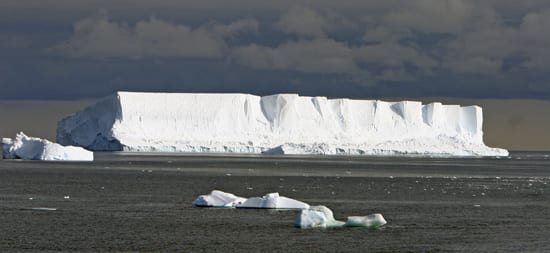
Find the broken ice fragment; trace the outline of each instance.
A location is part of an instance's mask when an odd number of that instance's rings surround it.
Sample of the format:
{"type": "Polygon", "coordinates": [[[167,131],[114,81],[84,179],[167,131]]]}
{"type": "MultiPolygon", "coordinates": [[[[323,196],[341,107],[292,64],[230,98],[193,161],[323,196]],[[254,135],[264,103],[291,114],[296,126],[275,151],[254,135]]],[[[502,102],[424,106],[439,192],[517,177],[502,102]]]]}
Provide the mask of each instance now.
{"type": "Polygon", "coordinates": [[[197,199],[192,202],[193,205],[201,207],[234,207],[239,204],[243,203],[247,199],[232,194],[217,190],[213,190],[210,194],[206,195],[200,195],[197,199]]]}
{"type": "Polygon", "coordinates": [[[360,227],[377,228],[386,224],[387,223],[383,216],[382,215],[377,213],[378,214],[373,214],[365,216],[349,216],[345,224],[345,226],[350,227],[360,227]]]}
{"type": "Polygon", "coordinates": [[[331,210],[325,206],[314,206],[308,209],[302,209],[296,218],[295,226],[302,228],[324,228],[347,227],[356,227],[377,228],[382,226],[387,223],[381,214],[373,214],[366,216],[349,216],[346,222],[339,221],[334,219],[332,210],[331,210]]]}
{"type": "Polygon", "coordinates": [[[309,208],[308,204],[297,200],[281,196],[277,193],[269,193],[262,197],[253,197],[248,199],[241,204],[236,206],[238,208],[256,208],[277,209],[302,209],[309,208]]]}
{"type": "Polygon", "coordinates": [[[34,207],[36,208],[31,208],[31,210],[36,211],[55,211],[58,209],[56,208],[40,207],[34,207]]]}
{"type": "Polygon", "coordinates": [[[334,219],[332,210],[331,210],[325,206],[313,206],[308,209],[301,210],[296,219],[296,226],[303,228],[314,228],[321,227],[319,228],[334,227],[342,227],[345,223],[334,219]]]}
{"type": "Polygon", "coordinates": [[[282,196],[277,193],[269,193],[262,197],[242,198],[230,193],[217,190],[213,190],[209,195],[202,195],[192,202],[193,205],[201,207],[226,207],[249,208],[272,209],[300,209],[309,208],[308,204],[303,202],[282,196]]]}
{"type": "Polygon", "coordinates": [[[70,146],[63,146],[59,144],[48,141],[48,140],[26,136],[23,132],[19,132],[14,139],[6,138],[2,138],[3,150],[3,159],[12,159],[19,158],[29,160],[61,160],[84,161],[93,161],[93,152],[83,149],[85,148],[70,146]]]}

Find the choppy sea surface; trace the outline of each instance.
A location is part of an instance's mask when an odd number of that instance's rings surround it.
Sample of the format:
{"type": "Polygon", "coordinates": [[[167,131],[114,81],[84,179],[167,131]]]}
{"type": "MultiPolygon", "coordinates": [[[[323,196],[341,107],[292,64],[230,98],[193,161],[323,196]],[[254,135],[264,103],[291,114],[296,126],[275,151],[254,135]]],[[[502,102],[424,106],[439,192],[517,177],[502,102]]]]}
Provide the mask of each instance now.
{"type": "Polygon", "coordinates": [[[97,153],[95,162],[55,162],[0,160],[0,252],[66,251],[73,252],[167,251],[192,252],[550,252],[550,152],[512,152],[510,157],[492,158],[355,157],[345,156],[283,156],[149,153],[97,153]],[[329,229],[300,229],[293,226],[297,211],[199,208],[191,205],[194,198],[215,189],[230,192],[243,197],[261,196],[272,191],[315,205],[325,205],[332,209],[337,219],[345,220],[347,216],[367,215],[373,213],[382,213],[389,223],[380,229],[349,228],[329,229]]]}

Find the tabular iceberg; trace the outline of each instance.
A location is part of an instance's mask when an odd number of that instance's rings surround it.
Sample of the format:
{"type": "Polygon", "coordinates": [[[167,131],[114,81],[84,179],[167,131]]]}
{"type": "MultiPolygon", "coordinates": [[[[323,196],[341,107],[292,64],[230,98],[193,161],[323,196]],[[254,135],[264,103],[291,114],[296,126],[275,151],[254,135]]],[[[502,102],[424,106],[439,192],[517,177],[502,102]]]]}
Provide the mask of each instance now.
{"type": "Polygon", "coordinates": [[[56,143],[53,143],[47,140],[28,136],[21,132],[17,134],[14,139],[6,138],[2,138],[3,152],[3,159],[14,159],[19,158],[29,160],[59,160],[82,161],[93,161],[93,152],[84,149],[80,147],[67,146],[63,146],[56,143]]]}
{"type": "Polygon", "coordinates": [[[405,154],[424,155],[475,156],[505,156],[509,153],[505,149],[489,148],[483,143],[482,120],[482,109],[477,106],[444,105],[440,103],[423,104],[415,101],[389,102],[374,100],[330,99],[323,97],[310,97],[293,94],[279,94],[261,97],[248,94],[147,93],[131,92],[117,92],[78,112],[63,119],[58,123],[57,140],[60,144],[81,146],[91,150],[104,151],[222,152],[292,154],[335,154],[398,155],[405,154]]]}

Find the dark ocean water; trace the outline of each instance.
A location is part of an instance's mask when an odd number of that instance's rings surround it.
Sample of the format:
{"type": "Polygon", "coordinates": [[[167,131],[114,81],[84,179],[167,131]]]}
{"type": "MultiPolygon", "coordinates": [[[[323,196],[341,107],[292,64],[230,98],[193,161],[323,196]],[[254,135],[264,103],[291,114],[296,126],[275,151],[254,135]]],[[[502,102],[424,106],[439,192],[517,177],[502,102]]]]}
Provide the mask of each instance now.
{"type": "Polygon", "coordinates": [[[111,153],[96,153],[96,162],[48,162],[0,160],[0,252],[37,251],[99,252],[114,251],[244,252],[550,252],[550,152],[516,152],[507,158],[478,158],[352,157],[194,155],[111,153]],[[315,205],[325,205],[333,210],[336,218],[344,220],[349,216],[382,213],[389,223],[376,231],[362,228],[318,229],[301,229],[294,227],[295,211],[198,208],[190,204],[196,197],[217,189],[248,197],[274,192],[315,205]]]}

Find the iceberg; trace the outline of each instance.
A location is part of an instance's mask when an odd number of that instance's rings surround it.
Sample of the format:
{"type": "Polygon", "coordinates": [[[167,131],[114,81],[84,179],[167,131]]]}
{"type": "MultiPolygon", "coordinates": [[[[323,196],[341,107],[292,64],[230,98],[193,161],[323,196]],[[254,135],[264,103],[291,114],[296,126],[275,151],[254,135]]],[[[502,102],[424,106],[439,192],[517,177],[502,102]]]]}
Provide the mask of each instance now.
{"type": "Polygon", "coordinates": [[[269,193],[262,197],[256,197],[250,198],[241,204],[236,206],[238,208],[255,208],[276,209],[300,209],[309,208],[309,204],[296,200],[282,196],[277,193],[269,193]]]}
{"type": "Polygon", "coordinates": [[[483,142],[482,109],[478,106],[444,105],[440,103],[423,104],[415,101],[388,102],[377,100],[331,99],[324,97],[311,97],[294,94],[277,94],[263,97],[247,94],[117,92],[61,120],[57,128],[57,142],[64,145],[80,146],[90,150],[101,151],[219,152],[282,154],[361,155],[489,156],[507,156],[508,150],[487,147],[483,142]]]}
{"type": "Polygon", "coordinates": [[[301,228],[316,228],[320,227],[324,228],[329,227],[343,227],[345,223],[341,221],[338,221],[334,219],[332,210],[331,210],[325,206],[314,206],[308,209],[301,210],[299,214],[297,215],[295,225],[301,228]]]}
{"type": "Polygon", "coordinates": [[[217,190],[213,190],[210,194],[204,195],[200,195],[197,199],[192,202],[193,205],[200,207],[235,207],[241,204],[247,200],[246,198],[239,197],[233,194],[217,190]]]}
{"type": "Polygon", "coordinates": [[[63,146],[59,144],[51,142],[47,140],[33,137],[28,137],[22,132],[18,133],[14,139],[6,138],[2,138],[3,152],[3,159],[14,159],[19,158],[29,160],[59,160],[82,161],[93,161],[93,152],[84,149],[80,147],[68,146],[63,146]]]}
{"type": "Polygon", "coordinates": [[[201,195],[191,203],[194,205],[200,207],[224,207],[247,208],[270,209],[300,209],[309,208],[310,206],[306,203],[286,197],[281,196],[277,193],[269,193],[262,197],[257,197],[245,198],[239,197],[233,194],[217,190],[213,190],[209,195],[201,195]]]}
{"type": "Polygon", "coordinates": [[[346,221],[345,224],[346,227],[359,227],[376,228],[380,227],[386,224],[387,222],[382,215],[383,214],[376,213],[375,214],[371,214],[366,216],[349,216],[346,221]]]}
{"type": "Polygon", "coordinates": [[[377,228],[382,226],[387,223],[383,216],[380,214],[373,214],[366,216],[349,216],[346,222],[335,220],[333,214],[332,210],[331,210],[325,206],[314,206],[308,209],[302,209],[296,218],[295,226],[302,228],[326,228],[349,227],[356,227],[377,228]]]}

